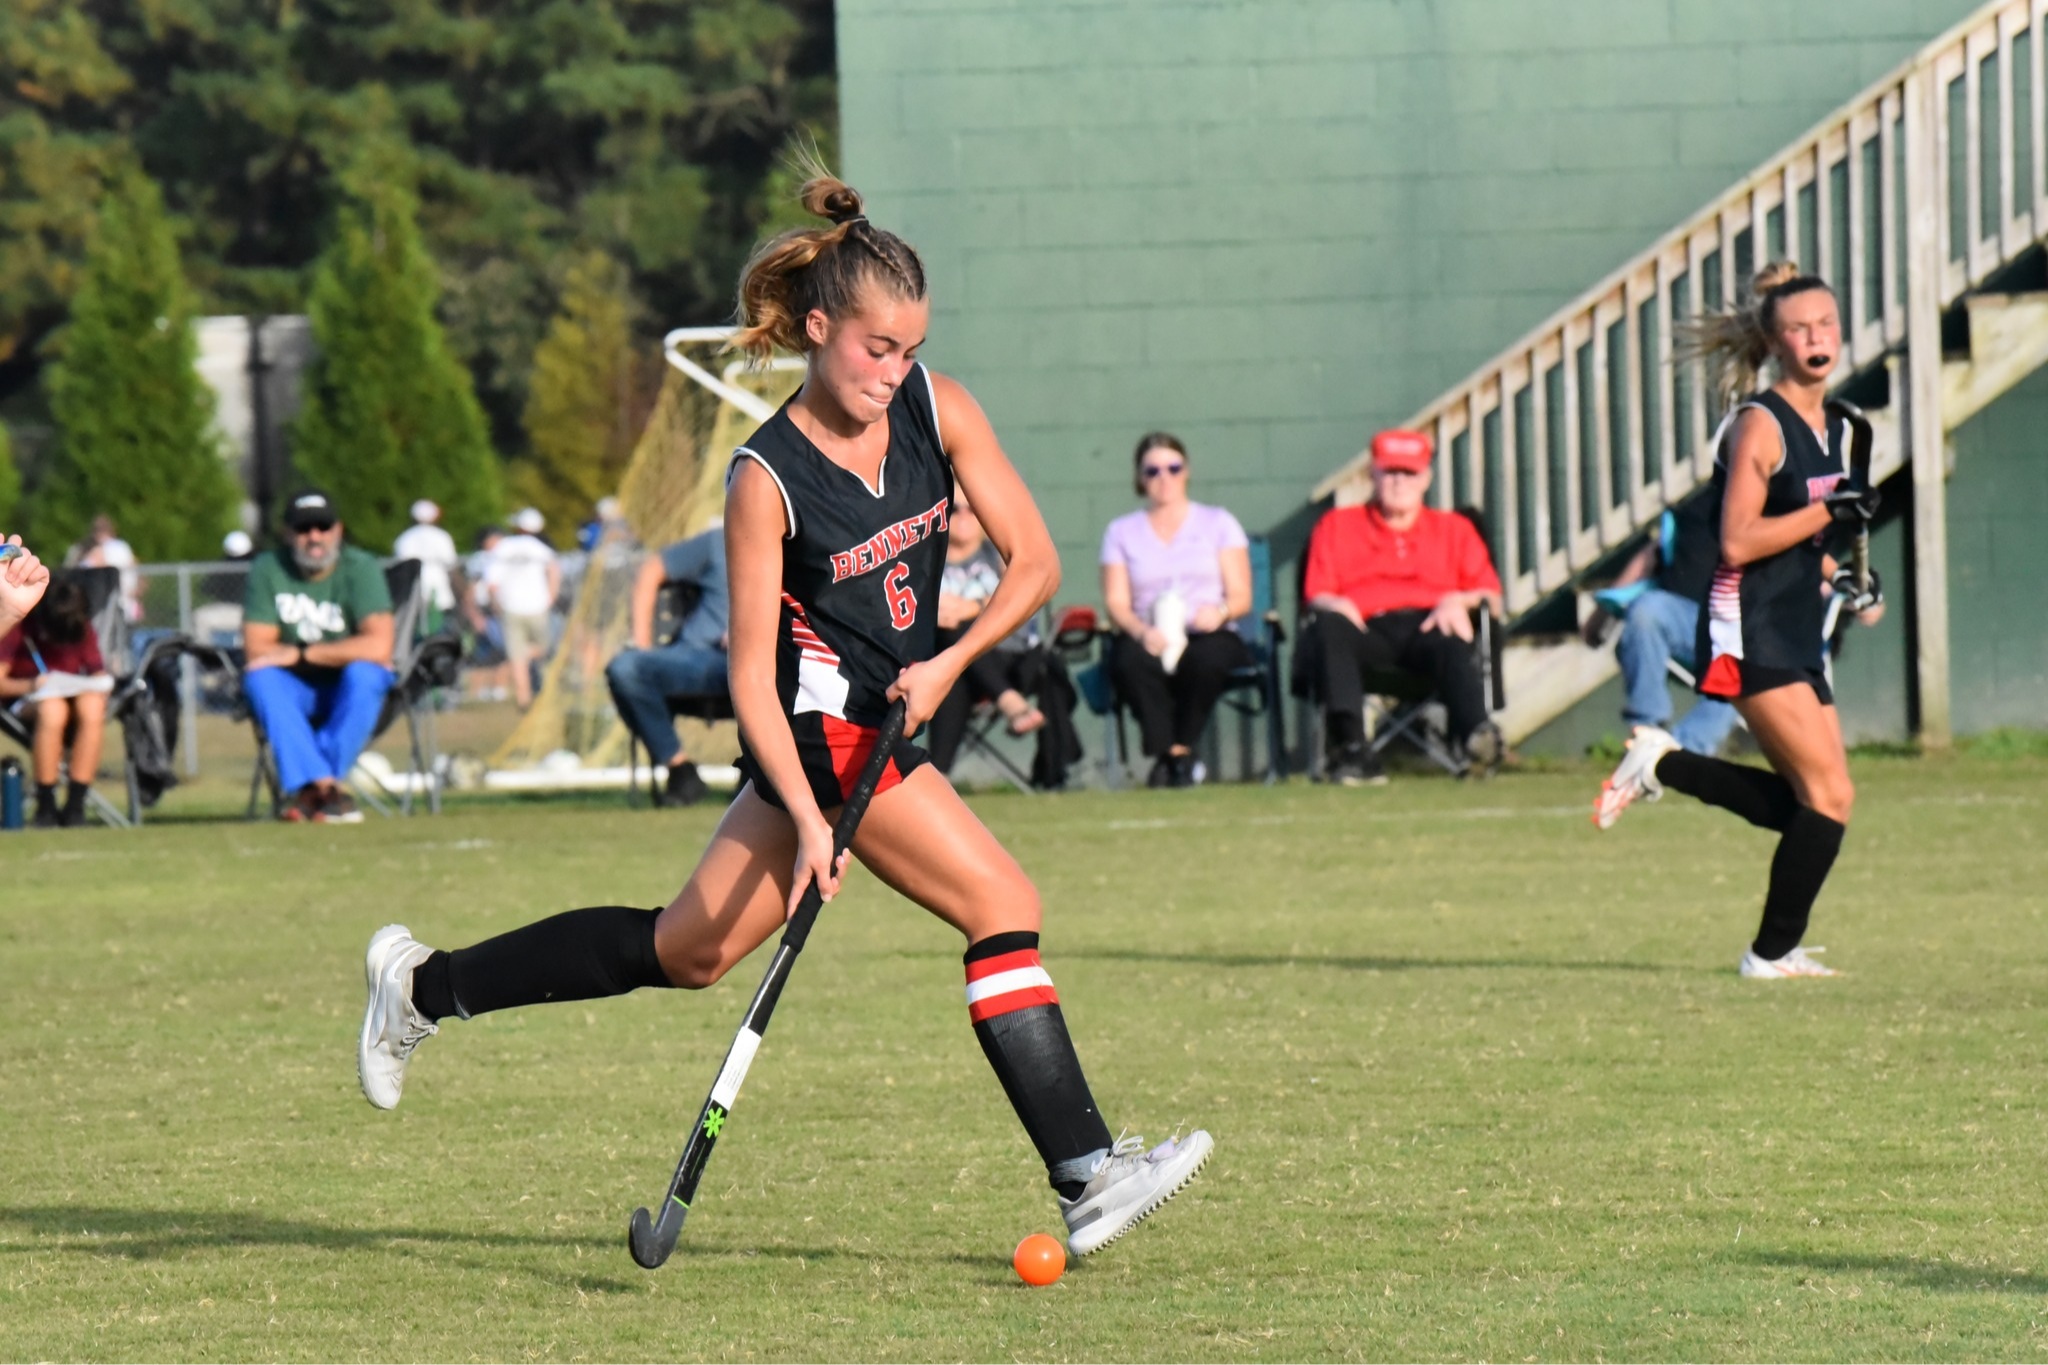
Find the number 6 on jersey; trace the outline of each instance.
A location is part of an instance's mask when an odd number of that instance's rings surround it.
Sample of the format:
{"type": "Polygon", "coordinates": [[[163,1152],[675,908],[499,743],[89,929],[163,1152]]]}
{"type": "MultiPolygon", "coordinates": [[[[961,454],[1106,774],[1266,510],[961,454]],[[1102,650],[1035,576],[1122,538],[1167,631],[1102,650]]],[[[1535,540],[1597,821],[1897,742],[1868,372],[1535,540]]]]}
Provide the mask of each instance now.
{"type": "Polygon", "coordinates": [[[890,568],[884,576],[883,585],[892,624],[899,631],[908,630],[916,618],[917,602],[914,590],[903,586],[910,573],[909,565],[899,562],[890,568]]]}

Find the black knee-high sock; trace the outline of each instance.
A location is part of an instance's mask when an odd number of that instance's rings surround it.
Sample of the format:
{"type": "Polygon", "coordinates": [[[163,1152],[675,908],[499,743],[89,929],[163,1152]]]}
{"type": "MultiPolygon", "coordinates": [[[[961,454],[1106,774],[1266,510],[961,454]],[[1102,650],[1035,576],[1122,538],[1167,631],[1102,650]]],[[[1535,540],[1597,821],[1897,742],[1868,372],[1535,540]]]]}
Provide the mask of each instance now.
{"type": "Polygon", "coordinates": [[[655,923],[660,911],[620,907],[595,907],[562,913],[452,953],[437,950],[414,971],[413,1005],[432,1022],[452,1014],[463,1017],[530,1004],[611,997],[642,987],[670,986],[655,949],[655,923]]]}
{"type": "Polygon", "coordinates": [[[1759,930],[1751,948],[1761,958],[1778,960],[1799,944],[1805,933],[1813,904],[1839,852],[1846,826],[1803,806],[1796,812],[1780,840],[1771,865],[1769,886],[1759,930]]]}
{"type": "Polygon", "coordinates": [[[1660,784],[1733,812],[1754,825],[1782,833],[1789,829],[1800,808],[1789,782],[1774,772],[1675,749],[1661,758],[1654,771],[1660,784]]]}
{"type": "Polygon", "coordinates": [[[1039,962],[1037,933],[1021,931],[994,935],[971,946],[965,955],[970,1016],[980,1044],[1022,1123],[1046,1165],[1050,1184],[1066,1198],[1078,1197],[1099,1159],[1114,1142],[1096,1107],[1067,1030],[1052,983],[1039,962]]]}

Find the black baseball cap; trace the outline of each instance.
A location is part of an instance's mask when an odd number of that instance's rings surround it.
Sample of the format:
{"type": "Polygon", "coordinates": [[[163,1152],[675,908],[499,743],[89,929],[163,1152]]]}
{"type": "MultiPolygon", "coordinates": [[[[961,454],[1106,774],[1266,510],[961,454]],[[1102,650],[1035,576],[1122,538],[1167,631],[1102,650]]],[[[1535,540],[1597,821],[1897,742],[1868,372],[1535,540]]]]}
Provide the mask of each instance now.
{"type": "Polygon", "coordinates": [[[308,490],[295,496],[288,504],[283,517],[286,528],[296,531],[305,529],[331,527],[341,519],[327,494],[318,490],[308,490]]]}

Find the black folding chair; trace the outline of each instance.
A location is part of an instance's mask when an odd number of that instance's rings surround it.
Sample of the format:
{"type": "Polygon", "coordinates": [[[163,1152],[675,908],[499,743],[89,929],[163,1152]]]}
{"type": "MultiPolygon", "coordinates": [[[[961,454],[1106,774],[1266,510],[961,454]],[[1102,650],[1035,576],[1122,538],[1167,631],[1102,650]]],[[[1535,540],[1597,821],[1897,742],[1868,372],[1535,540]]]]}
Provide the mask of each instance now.
{"type": "MultiPolygon", "coordinates": [[[[450,627],[423,638],[419,633],[426,605],[419,561],[403,559],[385,566],[386,585],[393,603],[394,627],[392,669],[394,679],[370,738],[373,744],[402,715],[408,727],[411,768],[403,788],[395,792],[360,765],[341,779],[368,806],[385,816],[412,814],[415,792],[424,787],[430,813],[440,813],[440,781],[433,690],[453,684],[461,655],[461,641],[450,627]],[[359,771],[376,783],[376,790],[357,776],[359,771]]],[[[283,792],[269,738],[243,693],[237,714],[249,721],[258,746],[246,817],[256,819],[261,795],[267,787],[272,819],[282,811],[287,795],[283,792]]]]}

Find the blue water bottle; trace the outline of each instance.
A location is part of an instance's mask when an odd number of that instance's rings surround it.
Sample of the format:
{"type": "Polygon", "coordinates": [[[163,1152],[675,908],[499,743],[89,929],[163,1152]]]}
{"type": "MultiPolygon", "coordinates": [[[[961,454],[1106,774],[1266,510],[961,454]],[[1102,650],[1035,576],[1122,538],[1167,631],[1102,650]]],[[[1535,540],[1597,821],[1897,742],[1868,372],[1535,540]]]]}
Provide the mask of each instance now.
{"type": "Polygon", "coordinates": [[[10,756],[0,760],[0,830],[14,831],[22,829],[24,824],[22,767],[16,758],[10,756]]]}

